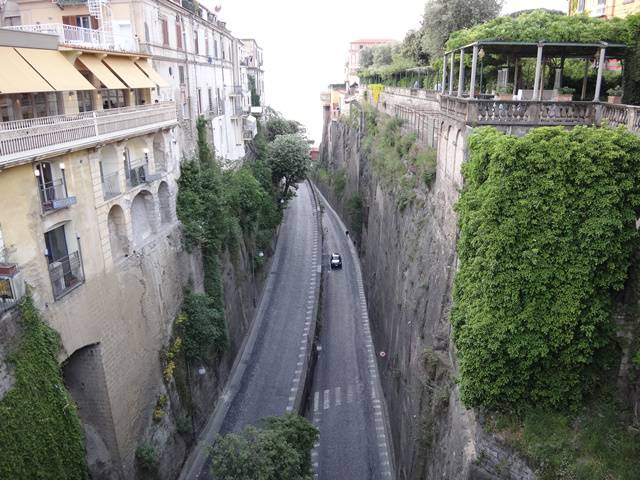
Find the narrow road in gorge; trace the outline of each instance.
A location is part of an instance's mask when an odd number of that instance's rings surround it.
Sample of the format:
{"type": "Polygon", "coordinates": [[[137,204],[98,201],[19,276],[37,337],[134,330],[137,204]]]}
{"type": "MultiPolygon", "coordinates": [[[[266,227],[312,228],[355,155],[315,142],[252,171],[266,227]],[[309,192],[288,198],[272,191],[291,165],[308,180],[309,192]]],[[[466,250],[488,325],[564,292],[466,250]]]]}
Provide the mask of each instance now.
{"type": "MultiPolygon", "coordinates": [[[[317,215],[311,191],[307,183],[300,183],[295,199],[290,200],[280,231],[277,248],[266,289],[256,319],[255,343],[246,347],[246,355],[239,361],[244,370],[235,387],[230,389],[228,407],[221,416],[217,429],[220,433],[237,432],[250,424],[255,425],[264,417],[283,414],[292,410],[295,394],[300,383],[304,381],[303,360],[309,344],[310,326],[319,285],[320,240],[317,225],[317,215]]],[[[181,479],[210,479],[210,460],[206,449],[213,437],[205,432],[206,441],[202,441],[185,466],[181,479]]]]}
{"type": "Polygon", "coordinates": [[[385,408],[369,326],[368,315],[358,259],[350,237],[346,237],[344,224],[318,193],[324,211],[322,221],[324,236],[322,259],[324,263],[322,293],[320,347],[309,398],[307,415],[320,430],[320,439],[312,454],[316,477],[322,480],[367,480],[392,478],[391,452],[385,408]],[[333,251],[342,255],[343,266],[341,270],[330,270],[329,257],[333,251]]]}

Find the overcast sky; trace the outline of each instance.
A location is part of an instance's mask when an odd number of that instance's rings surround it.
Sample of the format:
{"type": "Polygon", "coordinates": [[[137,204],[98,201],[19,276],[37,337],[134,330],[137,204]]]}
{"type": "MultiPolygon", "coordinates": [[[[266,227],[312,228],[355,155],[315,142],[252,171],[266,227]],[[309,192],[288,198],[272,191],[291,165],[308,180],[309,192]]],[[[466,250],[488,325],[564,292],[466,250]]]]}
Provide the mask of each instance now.
{"type": "MultiPolygon", "coordinates": [[[[267,103],[288,118],[300,121],[307,127],[310,138],[320,142],[322,116],[319,95],[329,83],[344,82],[344,66],[350,41],[359,38],[390,38],[402,40],[407,30],[418,27],[426,0],[397,0],[393,1],[365,0],[202,0],[205,6],[222,5],[219,16],[235,36],[255,38],[264,51],[265,86],[267,103]]],[[[567,11],[567,0],[505,0],[504,13],[533,8],[552,8],[567,11]]]]}

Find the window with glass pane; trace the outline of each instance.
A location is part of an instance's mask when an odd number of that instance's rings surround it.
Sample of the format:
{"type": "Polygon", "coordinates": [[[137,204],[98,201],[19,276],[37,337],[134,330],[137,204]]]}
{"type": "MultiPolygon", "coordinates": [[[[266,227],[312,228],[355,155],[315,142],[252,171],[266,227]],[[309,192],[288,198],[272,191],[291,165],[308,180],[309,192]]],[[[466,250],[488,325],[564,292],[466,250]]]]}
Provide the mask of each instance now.
{"type": "Polygon", "coordinates": [[[77,95],[78,101],[79,112],[87,112],[93,110],[93,102],[92,93],[89,91],[77,91],[77,95]]]}

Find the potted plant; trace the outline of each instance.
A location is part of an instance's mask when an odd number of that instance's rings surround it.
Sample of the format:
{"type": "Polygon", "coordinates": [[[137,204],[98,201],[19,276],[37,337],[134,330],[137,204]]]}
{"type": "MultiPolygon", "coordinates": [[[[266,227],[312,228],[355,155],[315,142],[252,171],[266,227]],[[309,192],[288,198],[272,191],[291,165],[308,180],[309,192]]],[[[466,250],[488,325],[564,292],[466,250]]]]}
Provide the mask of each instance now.
{"type": "Polygon", "coordinates": [[[573,94],[575,93],[575,89],[570,87],[560,87],[556,92],[556,96],[555,100],[561,102],[565,102],[572,101],[573,99],[573,94]]]}
{"type": "Polygon", "coordinates": [[[513,100],[513,85],[509,84],[505,84],[507,85],[499,86],[497,89],[496,98],[502,101],[509,101],[513,100]]]}
{"type": "Polygon", "coordinates": [[[614,87],[607,90],[608,98],[608,103],[615,104],[620,104],[622,100],[623,91],[621,85],[620,87],[619,85],[614,87]]]}

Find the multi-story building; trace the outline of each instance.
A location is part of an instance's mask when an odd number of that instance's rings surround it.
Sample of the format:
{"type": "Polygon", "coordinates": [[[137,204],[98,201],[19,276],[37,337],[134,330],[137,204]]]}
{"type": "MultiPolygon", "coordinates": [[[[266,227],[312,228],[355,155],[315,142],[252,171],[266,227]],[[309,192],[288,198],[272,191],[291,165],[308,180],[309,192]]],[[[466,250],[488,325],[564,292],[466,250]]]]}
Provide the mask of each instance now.
{"type": "Polygon", "coordinates": [[[640,12],[640,0],[578,0],[574,2],[569,2],[569,15],[586,13],[591,16],[604,18],[621,17],[625,17],[629,15],[635,14],[640,12]]]}
{"type": "Polygon", "coordinates": [[[263,52],[261,48],[254,39],[242,39],[241,41],[244,47],[245,51],[244,63],[246,64],[248,74],[253,80],[256,98],[252,99],[252,107],[265,107],[265,101],[264,79],[263,60],[263,52]]]}
{"type": "MultiPolygon", "coordinates": [[[[0,28],[0,300],[0,317],[11,316],[18,300],[29,289],[45,320],[61,335],[64,380],[77,405],[85,432],[90,471],[95,478],[133,478],[135,451],[153,424],[152,413],[163,388],[159,351],[167,344],[186,284],[202,282],[197,263],[184,249],[175,210],[176,183],[182,159],[195,154],[197,117],[204,116],[217,157],[231,168],[244,158],[244,144],[256,134],[255,118],[250,115],[250,91],[243,43],[233,37],[217,16],[194,3],[163,0],[122,1],[92,0],[13,0],[0,11],[6,28],[0,28]]],[[[171,436],[163,439],[171,453],[161,456],[163,473],[169,478],[179,467],[185,446],[173,449],[171,436]]]]}
{"type": "Polygon", "coordinates": [[[87,450],[97,454],[108,478],[130,478],[136,444],[147,425],[160,383],[158,352],[179,306],[168,300],[179,298],[185,281],[178,261],[180,234],[174,204],[181,149],[175,134],[178,123],[176,102],[162,99],[157,91],[164,78],[150,66],[148,55],[95,48],[59,48],[57,36],[30,32],[0,30],[0,105],[2,116],[0,127],[0,285],[0,314],[12,306],[28,286],[45,319],[61,336],[65,381],[78,405],[87,440],[87,450]],[[169,274],[160,281],[161,271],[169,274]]]}
{"type": "Polygon", "coordinates": [[[157,95],[160,100],[171,100],[178,103],[179,139],[187,155],[195,151],[195,122],[201,114],[209,121],[210,139],[214,144],[217,156],[227,165],[236,165],[244,156],[244,142],[248,140],[244,128],[249,110],[250,95],[247,81],[243,79],[240,51],[242,43],[231,35],[225,23],[218,19],[217,14],[190,0],[145,0],[138,2],[127,0],[15,0],[4,15],[4,23],[14,29],[58,34],[62,45],[73,47],[81,46],[116,51],[141,52],[151,57],[153,66],[165,81],[158,86],[157,95]]]}
{"type": "Polygon", "coordinates": [[[350,43],[346,67],[346,79],[349,85],[359,84],[358,72],[361,67],[361,56],[363,49],[393,43],[395,40],[385,39],[359,39],[351,42],[350,43]]]}

